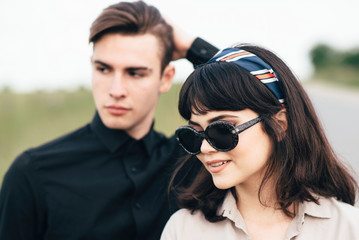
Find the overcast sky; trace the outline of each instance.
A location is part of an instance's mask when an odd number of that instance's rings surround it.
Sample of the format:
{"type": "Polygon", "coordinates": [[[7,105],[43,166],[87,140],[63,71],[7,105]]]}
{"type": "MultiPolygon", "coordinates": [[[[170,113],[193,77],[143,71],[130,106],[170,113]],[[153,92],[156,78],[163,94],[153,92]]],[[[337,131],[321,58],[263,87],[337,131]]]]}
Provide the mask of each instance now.
{"type": "MultiPolygon", "coordinates": [[[[185,30],[193,35],[202,37],[221,48],[240,42],[254,43],[271,49],[284,59],[298,76],[302,79],[309,77],[312,70],[309,57],[309,51],[316,44],[322,42],[338,48],[347,50],[359,46],[358,14],[359,0],[302,0],[298,1],[284,0],[271,1],[267,0],[149,0],[145,2],[157,7],[185,30]]],[[[8,86],[17,91],[28,91],[41,89],[73,88],[79,86],[91,87],[91,75],[90,64],[91,48],[87,43],[89,28],[92,22],[105,7],[118,1],[100,0],[0,0],[0,87],[8,86]]],[[[184,79],[191,71],[191,65],[184,60],[174,64],[177,69],[176,79],[184,79]]]]}

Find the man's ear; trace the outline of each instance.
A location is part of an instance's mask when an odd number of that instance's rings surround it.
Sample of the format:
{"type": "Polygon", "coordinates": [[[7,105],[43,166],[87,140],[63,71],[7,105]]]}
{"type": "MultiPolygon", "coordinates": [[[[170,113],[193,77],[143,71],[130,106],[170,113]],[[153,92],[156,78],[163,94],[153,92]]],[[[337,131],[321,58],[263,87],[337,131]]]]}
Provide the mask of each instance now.
{"type": "Polygon", "coordinates": [[[164,70],[162,74],[161,81],[160,89],[160,93],[165,93],[169,91],[172,85],[172,83],[175,73],[175,67],[170,65],[167,65],[164,70]]]}
{"type": "Polygon", "coordinates": [[[277,139],[280,141],[286,135],[287,125],[288,125],[287,118],[287,112],[285,108],[283,108],[277,113],[273,116],[274,119],[278,125],[281,129],[279,136],[280,139],[277,139]]]}

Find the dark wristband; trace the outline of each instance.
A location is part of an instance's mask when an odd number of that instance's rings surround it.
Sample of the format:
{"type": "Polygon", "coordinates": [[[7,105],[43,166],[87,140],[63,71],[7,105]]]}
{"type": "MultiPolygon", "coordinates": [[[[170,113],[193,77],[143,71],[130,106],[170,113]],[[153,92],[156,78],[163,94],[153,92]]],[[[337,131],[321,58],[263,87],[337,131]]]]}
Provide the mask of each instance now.
{"type": "Polygon", "coordinates": [[[206,62],[217,53],[219,49],[215,47],[201,38],[197,37],[192,44],[190,48],[187,53],[186,58],[188,60],[194,65],[194,67],[200,64],[202,64],[206,62]]]}

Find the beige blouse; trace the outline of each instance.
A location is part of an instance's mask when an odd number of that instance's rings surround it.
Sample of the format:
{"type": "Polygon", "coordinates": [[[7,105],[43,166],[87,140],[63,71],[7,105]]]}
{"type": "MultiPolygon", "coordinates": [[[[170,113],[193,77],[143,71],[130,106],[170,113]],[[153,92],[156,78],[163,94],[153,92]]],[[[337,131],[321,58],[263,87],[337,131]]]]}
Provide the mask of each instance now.
{"type": "MultiPolygon", "coordinates": [[[[319,205],[312,202],[306,202],[299,205],[298,213],[289,226],[285,240],[317,240],[321,239],[330,240],[359,240],[359,209],[347,204],[338,201],[333,198],[319,198],[319,205]]],[[[235,200],[232,194],[229,192],[226,197],[221,208],[219,210],[226,219],[222,221],[215,223],[208,222],[200,211],[196,211],[193,215],[188,209],[181,209],[171,216],[165,227],[160,240],[189,240],[193,239],[220,240],[243,239],[248,240],[252,239],[247,233],[244,221],[236,206],[235,200]]]]}

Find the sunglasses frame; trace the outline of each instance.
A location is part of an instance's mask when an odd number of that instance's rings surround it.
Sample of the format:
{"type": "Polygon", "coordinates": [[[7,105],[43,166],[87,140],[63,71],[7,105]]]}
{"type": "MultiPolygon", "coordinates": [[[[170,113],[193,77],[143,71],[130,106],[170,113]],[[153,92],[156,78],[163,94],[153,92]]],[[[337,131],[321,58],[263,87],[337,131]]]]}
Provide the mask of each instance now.
{"type": "Polygon", "coordinates": [[[181,126],[177,128],[175,133],[176,137],[177,140],[182,148],[188,153],[192,155],[196,155],[200,153],[200,149],[196,152],[192,152],[185,148],[183,144],[181,142],[179,136],[180,132],[184,130],[188,130],[192,131],[195,135],[201,137],[201,141],[202,143],[205,138],[209,144],[215,149],[222,152],[226,152],[231,150],[235,148],[237,146],[238,142],[238,134],[253,126],[259,122],[263,120],[260,116],[254,119],[253,119],[235,127],[230,123],[228,121],[220,120],[213,122],[207,126],[207,127],[204,131],[200,131],[200,132],[196,130],[190,126],[181,126]],[[229,148],[225,149],[221,149],[215,146],[211,141],[207,134],[208,130],[209,129],[217,125],[222,125],[228,128],[230,131],[232,135],[232,144],[229,148]]]}

